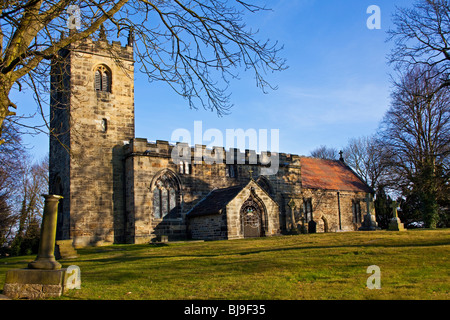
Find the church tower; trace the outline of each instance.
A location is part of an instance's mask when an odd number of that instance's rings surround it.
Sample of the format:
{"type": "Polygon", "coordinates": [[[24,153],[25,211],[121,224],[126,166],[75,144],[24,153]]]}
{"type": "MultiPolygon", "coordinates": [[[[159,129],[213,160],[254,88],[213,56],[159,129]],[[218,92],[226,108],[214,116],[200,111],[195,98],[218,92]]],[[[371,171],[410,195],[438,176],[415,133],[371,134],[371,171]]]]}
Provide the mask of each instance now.
{"type": "Polygon", "coordinates": [[[96,41],[89,38],[69,46],[60,52],[60,58],[52,63],[51,78],[50,125],[52,134],[50,138],[50,192],[64,197],[60,204],[58,218],[57,239],[74,239],[74,246],[98,245],[123,242],[126,222],[125,217],[123,146],[134,137],[134,66],[132,40],[124,47],[116,40],[111,44],[104,38],[96,41]]]}

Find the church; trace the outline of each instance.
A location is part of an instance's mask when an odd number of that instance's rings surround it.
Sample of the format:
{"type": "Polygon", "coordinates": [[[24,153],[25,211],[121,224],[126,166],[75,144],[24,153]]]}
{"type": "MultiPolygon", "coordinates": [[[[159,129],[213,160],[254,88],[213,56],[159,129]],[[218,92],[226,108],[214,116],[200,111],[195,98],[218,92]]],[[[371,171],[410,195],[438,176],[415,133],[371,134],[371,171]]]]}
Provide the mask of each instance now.
{"type": "MultiPolygon", "coordinates": [[[[214,146],[212,153],[221,153],[227,161],[223,160],[212,163],[203,161],[174,161],[171,155],[178,146],[162,140],[151,141],[135,137],[134,88],[134,65],[132,40],[125,46],[115,40],[111,43],[105,39],[95,40],[88,38],[64,48],[52,63],[50,102],[50,144],[49,173],[50,193],[64,196],[58,208],[57,239],[72,239],[75,247],[121,243],[148,243],[152,241],[171,241],[191,239],[208,240],[219,240],[274,236],[302,231],[311,232],[334,232],[358,230],[365,214],[373,210],[372,196],[373,190],[346,165],[344,160],[325,160],[278,152],[278,171],[268,175],[264,169],[268,165],[252,150],[226,149],[214,146]]],[[[203,145],[184,147],[192,157],[206,149],[203,145]]]]}

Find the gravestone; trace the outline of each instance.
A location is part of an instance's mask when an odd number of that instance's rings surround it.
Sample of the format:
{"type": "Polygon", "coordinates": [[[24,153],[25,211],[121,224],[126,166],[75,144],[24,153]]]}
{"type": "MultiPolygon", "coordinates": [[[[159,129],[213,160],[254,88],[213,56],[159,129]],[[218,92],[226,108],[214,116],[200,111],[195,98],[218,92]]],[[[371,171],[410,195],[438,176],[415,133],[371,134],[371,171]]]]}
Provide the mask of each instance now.
{"type": "Polygon", "coordinates": [[[375,211],[372,194],[368,193],[366,197],[367,212],[364,216],[364,220],[361,225],[361,227],[357,230],[364,231],[373,231],[377,230],[377,225],[378,227],[376,220],[375,211]]]}
{"type": "Polygon", "coordinates": [[[393,213],[393,217],[390,221],[388,228],[388,230],[393,231],[406,231],[406,229],[404,227],[404,225],[398,217],[397,208],[397,202],[393,200],[392,205],[393,213]]]}
{"type": "Polygon", "coordinates": [[[28,264],[28,268],[20,269],[14,269],[7,271],[6,276],[5,284],[3,288],[3,294],[13,299],[40,299],[52,297],[59,297],[66,290],[65,285],[67,281],[68,274],[66,274],[67,269],[61,268],[61,264],[55,260],[54,252],[56,234],[57,212],[58,202],[63,197],[56,195],[43,195],[45,202],[44,210],[41,227],[41,235],[38,253],[36,259],[28,264]]]}

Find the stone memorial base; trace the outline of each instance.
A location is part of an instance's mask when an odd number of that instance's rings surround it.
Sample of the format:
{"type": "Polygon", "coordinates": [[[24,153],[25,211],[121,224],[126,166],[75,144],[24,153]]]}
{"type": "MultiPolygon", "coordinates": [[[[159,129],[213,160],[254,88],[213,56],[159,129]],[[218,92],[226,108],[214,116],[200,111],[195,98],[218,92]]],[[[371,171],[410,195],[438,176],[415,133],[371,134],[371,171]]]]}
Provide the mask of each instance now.
{"type": "Polygon", "coordinates": [[[369,213],[364,216],[364,220],[361,226],[358,230],[363,231],[374,231],[378,229],[378,227],[375,216],[369,213]]]}
{"type": "Polygon", "coordinates": [[[77,251],[75,249],[73,245],[73,240],[71,239],[69,240],[57,240],[56,243],[55,248],[55,252],[54,254],[56,259],[73,259],[78,257],[77,251]]]}
{"type": "Polygon", "coordinates": [[[59,297],[66,291],[64,286],[66,278],[66,270],[65,268],[57,270],[23,269],[14,269],[7,271],[6,278],[3,290],[3,294],[13,299],[43,299],[53,297],[59,297]]]}
{"type": "Polygon", "coordinates": [[[406,231],[406,228],[404,228],[404,225],[398,217],[395,217],[390,220],[390,222],[388,228],[389,231],[406,231]]]}

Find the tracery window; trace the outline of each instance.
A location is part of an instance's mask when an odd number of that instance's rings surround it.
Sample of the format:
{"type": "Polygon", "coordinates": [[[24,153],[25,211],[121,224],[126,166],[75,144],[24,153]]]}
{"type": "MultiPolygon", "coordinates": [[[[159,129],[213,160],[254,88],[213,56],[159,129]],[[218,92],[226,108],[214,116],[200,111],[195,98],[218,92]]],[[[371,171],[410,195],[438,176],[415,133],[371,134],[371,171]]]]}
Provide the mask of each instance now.
{"type": "Polygon", "coordinates": [[[99,91],[110,92],[111,92],[111,72],[104,66],[100,66],[98,67],[97,67],[94,73],[95,78],[94,82],[95,90],[99,91]]]}
{"type": "Polygon", "coordinates": [[[170,214],[176,215],[176,211],[178,199],[178,190],[176,186],[176,183],[173,178],[165,174],[159,178],[155,184],[153,191],[153,208],[154,218],[158,219],[162,219],[170,214]]]}

